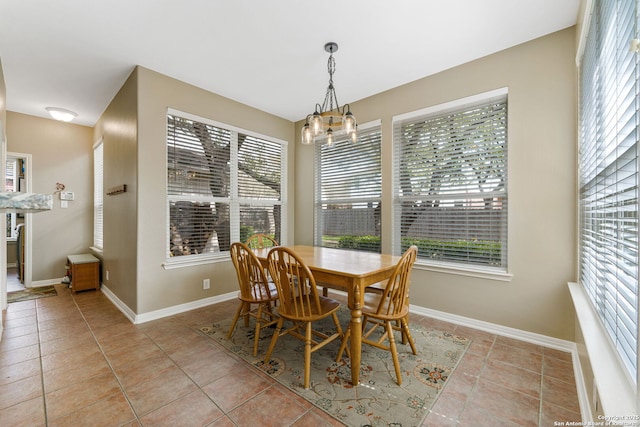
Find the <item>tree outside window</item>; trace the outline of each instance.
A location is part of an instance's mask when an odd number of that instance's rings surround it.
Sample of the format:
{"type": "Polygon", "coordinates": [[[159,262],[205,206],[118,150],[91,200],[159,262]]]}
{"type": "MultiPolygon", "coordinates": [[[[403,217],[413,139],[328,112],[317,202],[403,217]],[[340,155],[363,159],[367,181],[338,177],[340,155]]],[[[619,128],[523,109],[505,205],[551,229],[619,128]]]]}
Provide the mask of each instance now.
{"type": "Polygon", "coordinates": [[[415,114],[396,120],[394,127],[395,160],[394,165],[394,249],[398,254],[413,244],[419,247],[418,255],[421,260],[493,267],[507,269],[507,107],[506,94],[496,98],[477,102],[456,108],[415,114]]]}
{"type": "Polygon", "coordinates": [[[234,241],[243,241],[251,234],[258,232],[273,235],[279,242],[284,236],[282,227],[283,181],[286,153],[286,144],[203,119],[175,112],[167,115],[167,150],[168,166],[167,170],[169,222],[169,257],[176,257],[227,252],[234,241]]]}

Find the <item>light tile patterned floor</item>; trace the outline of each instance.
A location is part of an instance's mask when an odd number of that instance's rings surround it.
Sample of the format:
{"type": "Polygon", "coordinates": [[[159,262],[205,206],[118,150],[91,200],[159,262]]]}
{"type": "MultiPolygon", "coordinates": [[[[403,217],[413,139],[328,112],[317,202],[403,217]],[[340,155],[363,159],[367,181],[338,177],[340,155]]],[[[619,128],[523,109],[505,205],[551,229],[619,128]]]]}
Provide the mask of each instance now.
{"type": "MultiPolygon", "coordinates": [[[[72,295],[65,286],[59,285],[58,296],[10,304],[3,316],[4,334],[0,343],[0,424],[8,426],[133,426],[144,425],[273,426],[333,426],[341,424],[273,380],[257,372],[213,341],[197,333],[193,327],[232,316],[237,302],[231,301],[136,326],[131,323],[97,290],[72,295]]],[[[411,322],[453,331],[474,341],[423,424],[429,426],[551,426],[555,420],[580,420],[578,404],[570,354],[419,316],[412,316],[411,322]]]]}
{"type": "Polygon", "coordinates": [[[17,291],[24,290],[25,288],[24,284],[20,282],[17,273],[15,266],[10,268],[7,268],[7,292],[17,291]]]}

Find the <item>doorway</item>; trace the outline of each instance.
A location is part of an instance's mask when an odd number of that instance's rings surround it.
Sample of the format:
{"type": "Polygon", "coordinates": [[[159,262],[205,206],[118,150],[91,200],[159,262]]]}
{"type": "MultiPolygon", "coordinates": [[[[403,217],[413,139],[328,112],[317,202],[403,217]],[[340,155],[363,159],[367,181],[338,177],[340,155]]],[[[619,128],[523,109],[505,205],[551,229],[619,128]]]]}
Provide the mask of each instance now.
{"type": "MultiPolygon", "coordinates": [[[[30,242],[28,237],[30,233],[30,214],[6,212],[6,274],[7,292],[23,289],[30,286],[30,242]]],[[[31,156],[27,154],[7,152],[5,163],[5,192],[30,192],[30,172],[31,156]]]]}

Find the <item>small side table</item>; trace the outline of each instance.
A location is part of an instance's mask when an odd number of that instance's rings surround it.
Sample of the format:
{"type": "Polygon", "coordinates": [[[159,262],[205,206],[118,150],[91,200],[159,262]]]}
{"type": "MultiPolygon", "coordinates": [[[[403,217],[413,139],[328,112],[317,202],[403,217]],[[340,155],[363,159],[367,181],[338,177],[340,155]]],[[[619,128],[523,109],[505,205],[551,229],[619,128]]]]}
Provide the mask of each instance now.
{"type": "Polygon", "coordinates": [[[93,289],[98,290],[100,285],[99,280],[99,266],[100,260],[91,254],[79,254],[75,255],[69,255],[67,258],[67,269],[70,280],[70,286],[72,293],[76,293],[78,291],[93,289]]]}

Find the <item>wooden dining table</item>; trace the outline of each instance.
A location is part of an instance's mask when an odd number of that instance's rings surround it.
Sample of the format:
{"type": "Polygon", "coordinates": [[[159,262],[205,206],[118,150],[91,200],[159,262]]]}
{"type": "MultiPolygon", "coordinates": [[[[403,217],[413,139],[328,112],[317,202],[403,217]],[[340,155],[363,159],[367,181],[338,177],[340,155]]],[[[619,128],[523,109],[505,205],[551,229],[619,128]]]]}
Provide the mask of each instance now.
{"type": "MultiPolygon", "coordinates": [[[[399,260],[400,256],[361,251],[302,245],[288,246],[302,259],[312,272],[318,286],[327,283],[346,291],[348,296],[348,306],[351,311],[351,318],[350,322],[351,330],[350,340],[351,374],[353,384],[358,386],[361,361],[362,317],[362,309],[364,301],[364,291],[365,287],[389,278],[399,260]]],[[[266,264],[269,248],[255,249],[254,252],[261,261],[266,264]]]]}

